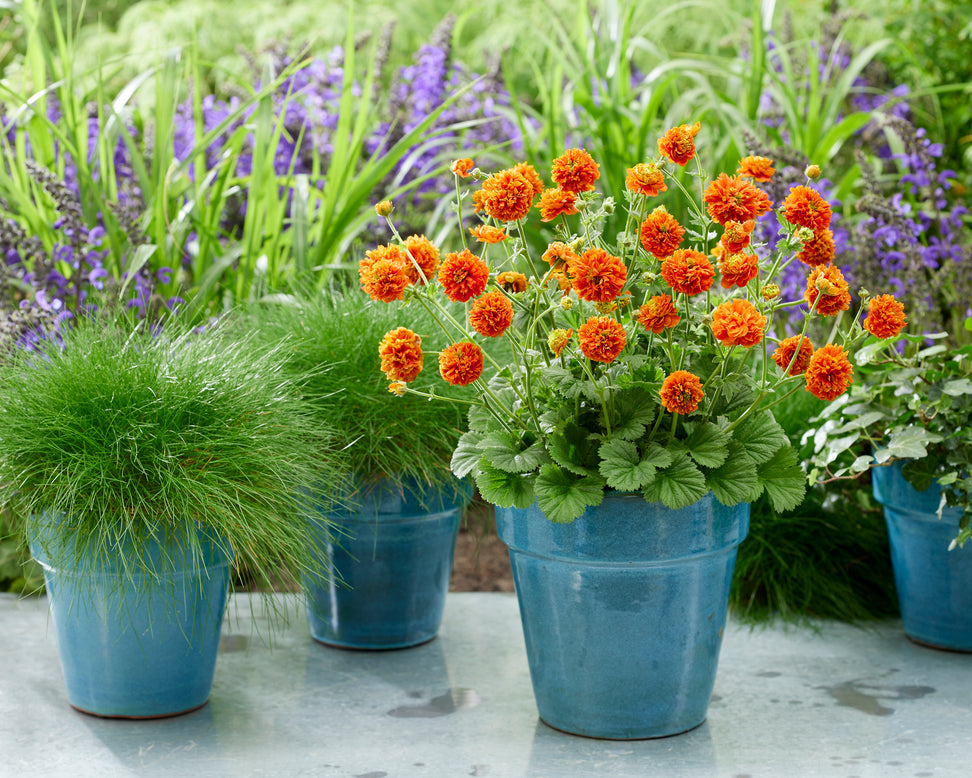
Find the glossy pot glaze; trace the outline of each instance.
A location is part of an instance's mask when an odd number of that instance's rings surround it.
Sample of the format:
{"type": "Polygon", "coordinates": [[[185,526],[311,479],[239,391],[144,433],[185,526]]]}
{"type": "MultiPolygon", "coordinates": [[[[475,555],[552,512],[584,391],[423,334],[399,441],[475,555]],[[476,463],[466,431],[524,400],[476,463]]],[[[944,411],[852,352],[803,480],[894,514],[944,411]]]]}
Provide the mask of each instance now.
{"type": "Polygon", "coordinates": [[[633,494],[607,493],[601,505],[590,509],[571,524],[554,524],[535,505],[526,510],[496,508],[498,534],[509,547],[534,692],[541,719],[549,725],[573,734],[612,739],[638,739],[672,735],[695,728],[705,719],[715,678],[737,548],[748,532],[749,504],[726,509],[710,494],[692,506],[674,511],[633,494]]]}
{"type": "Polygon", "coordinates": [[[471,497],[471,489],[457,482],[442,489],[425,488],[415,483],[404,486],[390,480],[383,480],[362,489],[347,512],[327,514],[327,519],[338,528],[335,535],[319,537],[324,573],[322,582],[304,581],[308,597],[307,615],[312,636],[320,642],[337,647],[360,649],[389,649],[410,647],[434,639],[441,623],[452,567],[455,544],[463,507],[471,497]]]}
{"type": "Polygon", "coordinates": [[[95,564],[74,556],[73,543],[58,535],[58,521],[46,517],[33,527],[31,550],[43,568],[69,703],[84,712],[103,717],[134,718],[158,718],[189,712],[205,704],[211,691],[229,583],[231,553],[227,544],[200,538],[201,557],[194,557],[185,541],[148,542],[145,552],[148,572],[125,572],[122,567],[123,551],[109,564],[95,564]]]}
{"type": "Polygon", "coordinates": [[[940,520],[936,514],[941,499],[941,489],[936,483],[924,492],[919,492],[902,476],[903,460],[887,466],[873,468],[871,472],[874,497],[883,505],[888,530],[895,581],[905,634],[915,641],[933,647],[972,653],[972,544],[949,551],[949,545],[959,532],[960,509],[946,507],[940,520]]]}

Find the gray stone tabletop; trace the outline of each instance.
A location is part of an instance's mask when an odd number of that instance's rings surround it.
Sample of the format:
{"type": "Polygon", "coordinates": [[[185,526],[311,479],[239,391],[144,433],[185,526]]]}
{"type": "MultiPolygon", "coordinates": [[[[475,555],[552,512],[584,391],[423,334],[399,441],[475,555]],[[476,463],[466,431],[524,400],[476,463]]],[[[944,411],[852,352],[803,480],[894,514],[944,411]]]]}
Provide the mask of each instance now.
{"type": "Polygon", "coordinates": [[[0,595],[0,776],[305,776],[385,778],[632,776],[740,778],[965,778],[972,775],[972,656],[925,649],[906,640],[897,621],[864,628],[826,622],[798,628],[781,625],[752,629],[730,622],[725,635],[714,697],[706,723],[689,733],[659,740],[624,742],[593,740],[559,733],[539,721],[532,694],[515,595],[450,593],[439,638],[415,649],[380,652],[344,651],[314,643],[292,596],[275,596],[276,615],[246,595],[234,595],[225,625],[210,703],[193,714],[157,721],[104,720],[79,713],[68,706],[46,600],[0,595]]]}

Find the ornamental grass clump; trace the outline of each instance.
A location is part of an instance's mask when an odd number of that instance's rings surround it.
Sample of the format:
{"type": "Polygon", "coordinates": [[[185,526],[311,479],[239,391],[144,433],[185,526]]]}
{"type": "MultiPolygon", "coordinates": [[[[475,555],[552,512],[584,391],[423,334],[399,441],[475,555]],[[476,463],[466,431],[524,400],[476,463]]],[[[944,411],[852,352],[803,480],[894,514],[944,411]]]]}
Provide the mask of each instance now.
{"type": "MultiPolygon", "coordinates": [[[[711,492],[726,506],[755,500],[765,492],[778,511],[794,507],[803,499],[806,478],[794,449],[771,410],[794,392],[805,390],[821,399],[835,399],[853,383],[849,354],[869,336],[859,312],[851,313],[846,281],[832,264],[813,270],[799,299],[783,300],[774,281],[830,223],[830,207],[813,189],[801,185],[790,190],[777,212],[783,235],[773,256],[761,260],[750,239],[753,221],[774,208],[755,180],[771,176],[771,160],[742,160],[739,173],[710,179],[701,168],[695,145],[701,124],[674,126],[659,140],[657,157],[633,161],[621,201],[598,194],[599,164],[582,149],[571,149],[553,162],[551,187],[526,163],[493,174],[464,164],[454,167],[460,208],[464,203],[463,180],[480,182],[471,197],[475,215],[460,213],[462,242],[451,251],[442,247],[439,271],[414,284],[409,275],[419,264],[396,231],[396,242],[373,250],[360,263],[361,288],[377,301],[425,307],[450,343],[437,353],[441,375],[451,384],[466,387],[469,429],[459,441],[451,465],[458,476],[473,474],[483,498],[498,505],[526,508],[534,502],[555,522],[570,521],[601,502],[606,489],[634,492],[675,509],[692,504],[711,492]],[[512,323],[483,335],[473,316],[483,296],[502,294],[512,312],[512,323]],[[574,204],[553,219],[542,256],[531,256],[530,213],[567,200],[574,204]],[[652,201],[662,187],[679,190],[693,219],[683,226],[652,201]],[[805,313],[797,342],[779,341],[773,334],[773,319],[798,307],[805,313]],[[834,323],[829,343],[805,345],[808,322],[821,316],[834,323]],[[499,362],[482,345],[502,336],[512,359],[499,362]],[[602,231],[607,217],[623,207],[624,230],[615,236],[602,231]],[[469,241],[485,227],[504,230],[506,237],[497,243],[469,241]]],[[[385,372],[399,394],[419,393],[399,370],[385,372]]],[[[898,331],[905,321],[897,312],[879,328],[898,331]]]]}
{"type": "MultiPolygon", "coordinates": [[[[436,487],[454,492],[459,486],[450,471],[450,459],[464,427],[462,404],[443,407],[442,403],[430,403],[414,392],[391,404],[389,393],[405,393],[405,385],[421,386],[425,393],[462,400],[461,394],[447,384],[423,358],[423,346],[447,345],[436,329],[434,319],[417,305],[401,311],[376,303],[370,303],[353,291],[348,294],[309,295],[247,306],[241,321],[260,342],[271,348],[278,344],[287,357],[286,370],[300,383],[303,400],[323,429],[328,430],[328,445],[342,451],[344,468],[361,483],[387,478],[408,488],[436,487]],[[390,385],[378,367],[394,377],[390,385]]],[[[421,257],[413,240],[411,249],[421,257]]]]}
{"type": "Polygon", "coordinates": [[[202,333],[183,331],[171,320],[161,332],[90,317],[33,350],[16,351],[0,365],[0,477],[4,499],[27,534],[44,546],[47,565],[74,573],[113,571],[118,587],[166,577],[173,564],[168,554],[152,550],[170,543],[187,552],[196,570],[205,568],[205,547],[213,542],[231,550],[236,566],[267,592],[280,575],[314,575],[308,528],[314,507],[300,489],[309,482],[323,484],[322,502],[341,481],[337,453],[324,447],[326,430],[304,407],[283,365],[283,353],[256,349],[251,342],[224,338],[219,328],[202,333]],[[77,564],[70,563],[70,546],[77,550],[77,564]]]}

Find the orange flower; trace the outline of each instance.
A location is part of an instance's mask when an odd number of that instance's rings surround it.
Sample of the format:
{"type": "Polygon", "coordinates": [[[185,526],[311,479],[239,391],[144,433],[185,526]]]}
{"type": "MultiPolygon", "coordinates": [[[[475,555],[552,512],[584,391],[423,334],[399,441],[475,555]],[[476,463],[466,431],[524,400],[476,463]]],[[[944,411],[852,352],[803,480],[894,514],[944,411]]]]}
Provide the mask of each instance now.
{"type": "Polygon", "coordinates": [[[535,195],[532,183],[523,175],[513,170],[502,170],[484,181],[478,199],[474,196],[474,202],[477,211],[481,210],[501,222],[515,221],[524,218],[532,207],[535,195]]]}
{"type": "Polygon", "coordinates": [[[752,280],[758,276],[758,259],[756,255],[751,253],[735,253],[727,255],[723,255],[717,264],[722,275],[720,282],[722,288],[728,289],[734,286],[744,288],[752,280]]]}
{"type": "Polygon", "coordinates": [[[440,374],[449,384],[457,386],[466,386],[479,378],[483,371],[483,352],[478,345],[470,341],[462,341],[448,347],[439,354],[439,362],[440,374]]]}
{"type": "Polygon", "coordinates": [[[720,305],[713,311],[711,329],[716,338],[725,346],[729,347],[738,345],[749,348],[762,341],[766,318],[747,300],[737,298],[720,305]]]}
{"type": "Polygon", "coordinates": [[[890,338],[899,334],[906,324],[906,319],[903,303],[898,302],[893,296],[885,294],[870,300],[868,306],[868,314],[862,325],[864,329],[879,338],[884,339],[890,338]]]}
{"type": "Polygon", "coordinates": [[[401,327],[386,333],[379,346],[379,355],[381,359],[381,369],[390,381],[406,383],[415,380],[423,367],[423,356],[420,337],[407,328],[401,327]]]}
{"type": "Polygon", "coordinates": [[[832,213],[830,204],[817,192],[809,187],[800,185],[791,189],[784,201],[783,207],[786,220],[792,224],[818,230],[826,229],[830,223],[832,213]]]}
{"type": "Polygon", "coordinates": [[[491,226],[484,224],[469,228],[470,233],[480,242],[488,244],[494,244],[506,240],[508,236],[504,228],[491,226]]]}
{"type": "Polygon", "coordinates": [[[557,241],[550,244],[542,256],[542,259],[548,263],[554,270],[563,270],[569,267],[572,262],[578,259],[578,255],[566,244],[562,242],[557,241]]]}
{"type": "Polygon", "coordinates": [[[640,163],[631,168],[627,169],[626,180],[626,188],[635,193],[651,197],[657,196],[661,192],[667,191],[663,172],[653,163],[640,163]]]}
{"type": "Polygon", "coordinates": [[[496,337],[501,336],[513,321],[513,307],[511,303],[503,293],[498,291],[486,293],[474,301],[469,314],[469,321],[474,330],[485,337],[496,337]]]}
{"type": "Polygon", "coordinates": [[[555,357],[559,357],[571,338],[573,333],[573,329],[562,329],[558,328],[551,331],[548,337],[548,345],[555,357]]]}
{"type": "Polygon", "coordinates": [[[568,271],[571,277],[574,289],[580,299],[595,302],[607,302],[617,297],[627,280],[626,268],[620,258],[612,255],[603,249],[591,247],[569,265],[568,271]]]}
{"type": "Polygon", "coordinates": [[[496,279],[497,285],[509,292],[518,293],[525,291],[528,285],[527,278],[523,273],[512,271],[507,271],[497,274],[496,279]]]}
{"type": "Polygon", "coordinates": [[[806,370],[814,351],[811,341],[805,336],[797,335],[782,340],[774,352],[772,358],[781,371],[786,371],[789,366],[788,375],[793,376],[803,374],[806,370]]]}
{"type": "Polygon", "coordinates": [[[656,207],[642,224],[640,230],[641,242],[646,251],[659,258],[669,257],[679,247],[686,231],[673,216],[669,214],[664,206],[656,207]]]}
{"type": "Polygon", "coordinates": [[[531,184],[534,196],[538,196],[544,191],[545,187],[543,182],[539,175],[533,166],[525,162],[521,162],[513,167],[512,171],[521,175],[531,184]]]}
{"type": "Polygon", "coordinates": [[[820,399],[827,401],[832,401],[844,393],[853,381],[852,377],[853,369],[847,358],[847,354],[842,347],[832,344],[827,344],[814,352],[809,361],[805,374],[805,382],[807,391],[820,399]]]}
{"type": "Polygon", "coordinates": [[[685,124],[669,129],[662,138],[657,139],[659,151],[673,163],[683,166],[689,162],[695,155],[696,149],[694,139],[700,129],[700,121],[693,125],[685,124]]]}
{"type": "Polygon", "coordinates": [[[466,158],[458,159],[453,162],[451,167],[451,171],[458,176],[463,178],[468,177],[469,173],[474,167],[474,163],[472,159],[466,158]]]}
{"type": "Polygon", "coordinates": [[[567,151],[553,161],[551,176],[553,181],[563,190],[575,193],[594,190],[594,182],[600,177],[599,166],[585,150],[575,148],[567,151]]]}
{"type": "Polygon", "coordinates": [[[404,290],[410,283],[407,265],[411,264],[402,250],[398,246],[384,245],[366,252],[366,258],[359,263],[359,276],[361,288],[376,301],[389,302],[402,299],[404,290]]]}
{"type": "Polygon", "coordinates": [[[422,270],[421,274],[406,254],[407,261],[406,269],[410,282],[414,284],[424,284],[422,274],[429,281],[433,279],[439,265],[439,249],[423,235],[412,235],[405,240],[405,247],[422,270]]]}
{"type": "Polygon", "coordinates": [[[541,196],[538,206],[541,212],[541,222],[551,221],[561,215],[573,215],[579,213],[575,206],[576,200],[576,193],[561,189],[546,189],[541,196]]]}
{"type": "Polygon", "coordinates": [[[760,182],[766,182],[770,181],[775,171],[772,160],[768,158],[760,156],[748,156],[740,160],[736,175],[748,177],[760,182]]]}
{"type": "Polygon", "coordinates": [[[715,275],[715,269],[705,255],[692,249],[681,249],[674,252],[672,256],[663,260],[661,268],[661,275],[666,282],[674,291],[692,296],[706,291],[711,288],[715,275]]]}
{"type": "Polygon", "coordinates": [[[454,302],[465,302],[482,294],[486,287],[489,275],[489,270],[486,264],[467,249],[463,249],[460,253],[449,253],[439,269],[438,278],[447,296],[454,302]]]}
{"type": "Polygon", "coordinates": [[[835,245],[832,230],[826,229],[815,229],[814,237],[804,243],[803,248],[796,257],[802,262],[812,267],[827,264],[835,258],[835,245]]]}
{"type": "Polygon", "coordinates": [[[781,291],[778,285],[770,283],[763,286],[762,291],[762,296],[764,300],[771,301],[779,297],[781,291]]]}
{"type": "Polygon", "coordinates": [[[393,202],[386,200],[378,202],[375,206],[375,212],[380,217],[386,217],[390,215],[394,209],[393,202]]]}
{"type": "Polygon", "coordinates": [[[768,196],[748,179],[739,177],[731,177],[721,172],[718,177],[710,183],[703,195],[710,216],[724,227],[729,221],[744,222],[755,219],[773,208],[768,196]]]}
{"type": "Polygon", "coordinates": [[[679,370],[674,372],[665,379],[660,390],[660,397],[663,405],[669,412],[685,415],[695,412],[704,396],[701,380],[690,372],[679,370]]]}
{"type": "Polygon", "coordinates": [[[724,225],[724,232],[720,239],[720,244],[724,247],[725,251],[731,254],[740,252],[749,245],[751,238],[751,234],[755,227],[756,222],[751,219],[741,223],[734,220],[728,220],[724,225]]]}
{"type": "Polygon", "coordinates": [[[655,334],[659,334],[666,328],[674,327],[680,320],[677,310],[672,299],[669,295],[658,295],[649,299],[639,309],[637,318],[640,324],[655,334]]]}
{"type": "Polygon", "coordinates": [[[808,305],[812,307],[819,296],[815,311],[822,316],[834,316],[850,307],[851,300],[848,285],[839,268],[832,265],[815,267],[808,278],[805,296],[808,305]]]}
{"type": "Polygon", "coordinates": [[[606,363],[614,361],[624,348],[626,344],[626,334],[623,326],[610,316],[591,317],[579,329],[578,333],[579,343],[582,353],[589,359],[606,363]]]}

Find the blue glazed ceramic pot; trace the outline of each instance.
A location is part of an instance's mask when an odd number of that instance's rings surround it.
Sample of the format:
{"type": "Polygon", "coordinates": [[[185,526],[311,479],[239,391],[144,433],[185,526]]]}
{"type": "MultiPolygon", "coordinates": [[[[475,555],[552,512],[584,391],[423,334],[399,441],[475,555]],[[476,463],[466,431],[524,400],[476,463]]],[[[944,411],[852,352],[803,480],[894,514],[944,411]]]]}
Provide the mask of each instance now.
{"type": "Polygon", "coordinates": [[[83,559],[72,558],[73,544],[58,534],[57,522],[45,517],[32,528],[31,551],[43,568],[69,703],[83,712],[105,717],[130,718],[158,718],[189,712],[205,704],[211,691],[229,582],[229,568],[232,557],[227,545],[200,538],[203,559],[194,562],[184,542],[150,543],[146,559],[150,572],[123,573],[120,561],[98,566],[83,559]]]}
{"type": "Polygon", "coordinates": [[[972,549],[969,545],[949,551],[949,545],[959,532],[960,509],[946,507],[940,520],[936,515],[942,490],[936,482],[925,492],[918,492],[902,475],[903,460],[890,465],[871,469],[874,498],[883,505],[888,530],[895,581],[904,629],[907,636],[917,642],[933,647],[961,651],[972,652],[972,549]]]}
{"type": "Polygon", "coordinates": [[[313,639],[337,647],[360,649],[396,649],[420,644],[435,638],[441,622],[452,568],[454,550],[462,509],[472,496],[466,484],[455,483],[444,489],[429,489],[416,484],[403,485],[383,479],[357,494],[351,511],[327,514],[327,519],[336,525],[337,536],[319,538],[324,558],[324,582],[304,581],[308,596],[307,614],[313,639]]]}
{"type": "Polygon", "coordinates": [[[737,548],[748,532],[749,504],[726,509],[710,494],[692,506],[674,511],[638,495],[607,492],[601,505],[590,509],[571,524],[554,524],[535,505],[526,510],[496,508],[497,533],[509,548],[534,692],[541,719],[555,728],[578,735],[614,739],[641,739],[677,734],[698,726],[705,718],[715,678],[737,548]]]}

